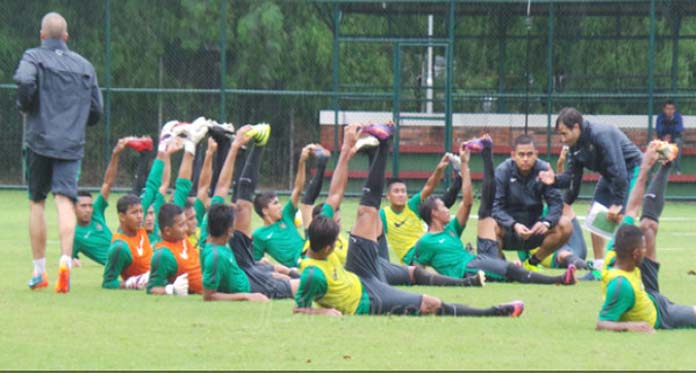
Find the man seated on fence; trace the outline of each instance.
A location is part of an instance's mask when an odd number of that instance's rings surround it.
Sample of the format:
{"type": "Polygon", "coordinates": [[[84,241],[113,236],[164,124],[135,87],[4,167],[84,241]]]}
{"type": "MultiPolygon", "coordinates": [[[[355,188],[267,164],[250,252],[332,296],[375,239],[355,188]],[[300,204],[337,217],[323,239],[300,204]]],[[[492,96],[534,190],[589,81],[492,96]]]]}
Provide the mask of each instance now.
{"type": "MultiPolygon", "coordinates": [[[[262,153],[270,133],[270,128],[266,123],[253,126],[249,125],[240,128],[230,148],[222,167],[209,210],[217,204],[223,204],[232,182],[237,154],[242,147],[254,139],[254,144],[248,152],[244,165],[237,182],[238,188],[238,197],[234,209],[233,233],[228,241],[229,248],[234,256],[236,266],[242,269],[246,276],[252,292],[257,293],[262,293],[269,298],[292,298],[297,288],[298,280],[289,278],[290,272],[288,268],[280,265],[276,266],[258,263],[254,260],[252,250],[252,231],[251,227],[252,207],[252,200],[257,182],[262,153]]],[[[201,252],[202,263],[204,276],[204,300],[228,299],[225,297],[214,296],[213,293],[224,293],[230,290],[223,288],[212,288],[206,287],[206,273],[214,274],[215,261],[208,256],[214,254],[207,251],[205,242],[208,238],[210,220],[212,216],[209,212],[203,219],[201,238],[201,245],[205,247],[201,252]]],[[[216,255],[223,255],[217,240],[214,246],[216,255]]],[[[217,231],[218,237],[227,235],[225,226],[224,232],[217,231]]]]}
{"type": "MultiPolygon", "coordinates": [[[[377,264],[378,248],[377,237],[381,231],[379,213],[379,207],[384,187],[384,175],[388,150],[388,141],[393,130],[390,125],[377,125],[366,130],[379,136],[380,144],[373,159],[364,188],[355,224],[351,231],[347,260],[345,268],[331,255],[340,229],[334,220],[325,216],[317,216],[312,222],[308,230],[310,245],[307,258],[302,262],[303,270],[298,291],[295,297],[296,305],[294,313],[341,315],[346,314],[398,314],[454,316],[520,316],[525,305],[520,301],[484,309],[480,309],[458,304],[448,304],[435,297],[407,292],[392,287],[381,279],[380,270],[377,264]],[[322,308],[311,308],[315,301],[322,308]]],[[[347,158],[358,137],[361,125],[349,125],[344,131],[344,141],[338,163],[347,165],[347,158]]]]}
{"type": "MultiPolygon", "coordinates": [[[[406,183],[400,179],[392,179],[388,181],[386,197],[389,205],[380,209],[380,216],[388,244],[402,263],[411,264],[416,241],[427,231],[418,213],[420,203],[433,193],[441,181],[443,173],[450,161],[449,154],[445,154],[440,161],[420,192],[408,198],[406,183]]],[[[458,175],[453,185],[442,199],[450,202],[449,208],[454,202],[461,185],[461,177],[458,175]]]]}
{"type": "Polygon", "coordinates": [[[538,179],[539,173],[548,169],[550,165],[537,159],[537,152],[532,138],[526,135],[520,135],[515,140],[511,157],[498,166],[495,171],[495,196],[492,212],[492,219],[486,222],[493,226],[485,228],[495,230],[498,244],[503,250],[521,250],[528,251],[540,246],[538,251],[530,256],[523,264],[526,269],[535,270],[541,261],[556,251],[567,242],[572,232],[572,225],[568,219],[562,216],[563,202],[559,190],[543,183],[538,179]],[[545,201],[549,210],[542,214],[545,201]]]}
{"type": "Polygon", "coordinates": [[[300,234],[295,224],[295,218],[300,200],[300,196],[304,187],[306,170],[305,164],[307,159],[314,150],[314,144],[308,144],[302,150],[298,163],[294,186],[289,199],[282,208],[275,192],[261,192],[254,199],[254,210],[263,220],[264,226],[254,230],[252,238],[254,251],[254,260],[261,260],[266,252],[279,263],[290,268],[294,268],[298,266],[301,254],[305,241],[300,234]]]}
{"type": "Polygon", "coordinates": [[[107,257],[107,253],[112,240],[112,234],[106,222],[105,211],[108,206],[108,198],[118,172],[120,154],[131,141],[137,139],[132,137],[126,137],[118,140],[112,152],[111,158],[106,170],[99,194],[93,199],[91,193],[83,190],[79,191],[75,207],[77,222],[73,247],[73,266],[80,266],[79,254],[83,254],[99,264],[105,265],[107,257]]]}
{"type": "Polygon", "coordinates": [[[659,219],[664,206],[664,195],[671,167],[671,159],[660,155],[658,150],[665,145],[654,140],[649,146],[644,156],[634,188],[630,196],[627,208],[621,224],[609,245],[602,278],[602,288],[605,298],[596,326],[597,330],[628,331],[653,333],[655,329],[696,328],[696,306],[675,305],[659,292],[658,277],[660,266],[656,258],[656,236],[659,224],[659,219]],[[661,157],[663,164],[652,180],[646,194],[644,191],[649,171],[661,157]],[[641,196],[643,209],[639,228],[633,225],[640,210],[641,196]]]}
{"type": "Polygon", "coordinates": [[[487,279],[496,281],[514,281],[524,283],[571,285],[575,283],[575,268],[572,264],[562,276],[547,276],[527,270],[500,258],[496,239],[495,224],[491,216],[492,199],[496,192],[493,174],[493,166],[490,137],[487,136],[462,144],[460,151],[462,186],[462,202],[456,213],[455,218],[451,219],[449,210],[440,199],[432,196],[422,202],[419,213],[428,225],[428,232],[417,242],[414,263],[423,266],[432,266],[438,273],[453,277],[461,277],[469,273],[475,273],[480,270],[484,271],[487,279]],[[477,246],[478,255],[471,254],[464,247],[460,238],[468,219],[473,200],[469,164],[469,149],[482,152],[484,167],[481,201],[479,211],[477,246]]]}

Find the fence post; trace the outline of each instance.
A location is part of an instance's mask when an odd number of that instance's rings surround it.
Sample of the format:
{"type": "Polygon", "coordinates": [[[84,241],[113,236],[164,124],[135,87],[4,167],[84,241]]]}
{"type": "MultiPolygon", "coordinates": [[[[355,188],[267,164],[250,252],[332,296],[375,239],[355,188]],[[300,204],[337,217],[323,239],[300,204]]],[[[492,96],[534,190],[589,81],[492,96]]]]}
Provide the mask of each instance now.
{"type": "Polygon", "coordinates": [[[219,117],[220,122],[226,122],[226,46],[226,4],[227,0],[221,0],[220,7],[220,119],[219,117]]]}
{"type": "Polygon", "coordinates": [[[655,67],[654,64],[655,42],[655,0],[650,0],[650,27],[649,50],[649,59],[648,104],[648,121],[647,142],[649,142],[652,137],[652,125],[654,101],[654,88],[655,84],[654,79],[654,71],[655,67]]]}
{"type": "Polygon", "coordinates": [[[105,100],[104,104],[105,124],[104,149],[103,148],[104,156],[104,165],[109,161],[110,155],[111,118],[111,90],[112,86],[111,75],[111,31],[110,33],[111,25],[111,0],[105,0],[105,36],[106,56],[104,73],[106,85],[105,90],[105,100]]]}
{"type": "Polygon", "coordinates": [[[551,139],[551,127],[552,105],[553,101],[552,97],[553,89],[553,56],[554,12],[554,7],[552,2],[549,5],[547,38],[547,61],[546,65],[547,71],[547,98],[546,102],[547,110],[547,145],[546,160],[550,162],[551,158],[551,148],[552,144],[551,139]]]}

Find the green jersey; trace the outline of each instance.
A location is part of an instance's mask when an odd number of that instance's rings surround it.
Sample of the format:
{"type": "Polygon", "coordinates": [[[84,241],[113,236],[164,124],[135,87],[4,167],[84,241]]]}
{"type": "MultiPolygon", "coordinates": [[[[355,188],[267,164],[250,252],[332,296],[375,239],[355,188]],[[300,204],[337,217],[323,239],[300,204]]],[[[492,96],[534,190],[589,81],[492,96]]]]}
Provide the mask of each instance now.
{"type": "Polygon", "coordinates": [[[231,250],[226,246],[209,243],[206,243],[201,253],[203,278],[203,288],[213,290],[218,292],[231,294],[236,293],[249,293],[251,289],[248,278],[244,271],[239,267],[231,250]]]}
{"type": "Polygon", "coordinates": [[[259,260],[267,253],[282,265],[289,267],[297,267],[305,241],[299,233],[295,225],[294,220],[297,209],[292,203],[292,201],[288,201],[283,209],[281,219],[270,225],[258,228],[254,231],[252,236],[254,253],[254,259],[259,260]]]}
{"type": "Polygon", "coordinates": [[[108,227],[105,220],[105,210],[109,203],[99,193],[93,203],[93,212],[91,218],[91,222],[86,226],[76,225],[73,247],[73,257],[77,258],[79,253],[83,253],[88,257],[98,263],[103,265],[106,263],[108,251],[112,240],[112,233],[108,227]]]}
{"type": "Polygon", "coordinates": [[[150,293],[152,288],[157,287],[164,287],[170,283],[169,279],[176,276],[178,269],[178,265],[173,253],[165,246],[154,251],[151,259],[149,279],[147,285],[147,293],[150,293]]]}
{"type": "Polygon", "coordinates": [[[204,218],[206,213],[206,208],[203,202],[198,198],[196,198],[194,202],[193,207],[195,211],[197,223],[198,227],[201,227],[204,218]]]}
{"type": "Polygon", "coordinates": [[[428,232],[416,243],[415,250],[414,261],[419,264],[426,266],[431,266],[440,274],[452,277],[462,278],[466,271],[466,266],[475,256],[468,252],[464,247],[461,241],[460,236],[464,229],[459,223],[457,219],[453,218],[445,227],[442,232],[434,233],[428,232]]]}

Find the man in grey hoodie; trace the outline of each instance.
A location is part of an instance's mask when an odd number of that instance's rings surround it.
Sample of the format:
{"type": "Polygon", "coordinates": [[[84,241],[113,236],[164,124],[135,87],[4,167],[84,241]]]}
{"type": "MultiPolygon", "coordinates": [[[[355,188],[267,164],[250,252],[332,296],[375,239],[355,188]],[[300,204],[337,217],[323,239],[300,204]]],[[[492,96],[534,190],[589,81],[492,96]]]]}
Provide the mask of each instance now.
{"type": "Polygon", "coordinates": [[[84,154],[85,132],[86,125],[95,125],[101,117],[103,104],[97,81],[95,70],[91,63],[78,54],[68,49],[66,43],[68,39],[67,22],[59,13],[50,12],[43,17],[40,30],[41,46],[25,51],[14,76],[17,87],[17,106],[26,118],[25,148],[30,206],[30,222],[29,227],[34,264],[34,273],[28,285],[32,290],[48,286],[45,264],[46,238],[46,225],[44,216],[45,200],[49,191],[53,192],[57,209],[61,250],[62,254],[59,264],[59,271],[55,291],[65,293],[69,292],[71,257],[76,220],[73,204],[77,195],[77,182],[81,160],[84,154]]]}

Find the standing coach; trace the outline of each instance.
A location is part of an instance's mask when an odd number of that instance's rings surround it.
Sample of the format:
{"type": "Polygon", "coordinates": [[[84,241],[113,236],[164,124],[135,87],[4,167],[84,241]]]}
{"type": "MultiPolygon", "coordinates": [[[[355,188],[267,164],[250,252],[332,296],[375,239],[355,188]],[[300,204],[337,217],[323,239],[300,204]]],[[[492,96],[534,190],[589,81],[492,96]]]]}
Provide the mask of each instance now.
{"type": "Polygon", "coordinates": [[[84,154],[85,128],[98,122],[102,113],[102,97],[98,87],[95,70],[91,63],[78,54],[68,49],[66,43],[68,39],[67,22],[59,13],[51,12],[43,17],[40,30],[41,46],[25,51],[14,76],[17,87],[17,106],[26,117],[26,163],[30,204],[29,230],[35,271],[28,285],[32,290],[48,286],[45,261],[46,244],[45,201],[49,191],[53,192],[57,209],[61,252],[55,292],[66,293],[70,290],[71,255],[76,222],[74,204],[77,194],[77,182],[81,160],[84,154]]]}

